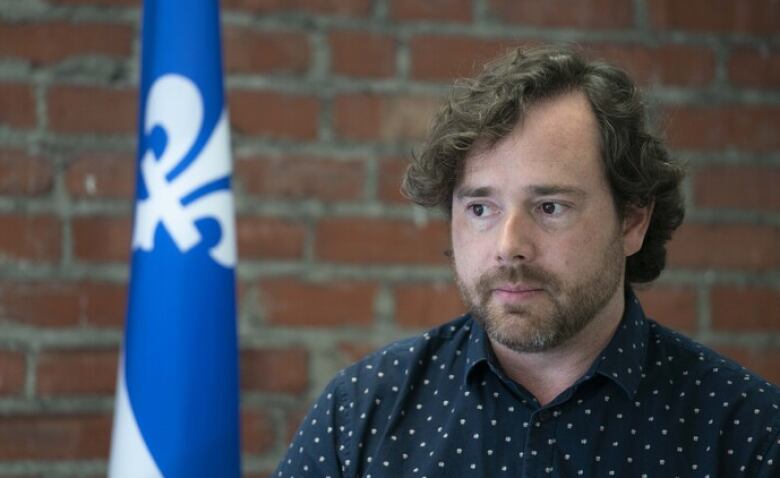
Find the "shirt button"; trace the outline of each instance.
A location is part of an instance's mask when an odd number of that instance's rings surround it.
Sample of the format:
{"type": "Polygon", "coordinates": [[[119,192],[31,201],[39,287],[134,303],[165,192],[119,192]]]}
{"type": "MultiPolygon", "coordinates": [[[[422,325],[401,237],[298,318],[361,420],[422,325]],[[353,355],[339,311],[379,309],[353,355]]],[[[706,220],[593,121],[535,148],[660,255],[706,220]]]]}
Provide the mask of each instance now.
{"type": "Polygon", "coordinates": [[[538,415],[538,419],[543,422],[548,420],[552,415],[551,411],[547,410],[541,410],[538,415]]]}

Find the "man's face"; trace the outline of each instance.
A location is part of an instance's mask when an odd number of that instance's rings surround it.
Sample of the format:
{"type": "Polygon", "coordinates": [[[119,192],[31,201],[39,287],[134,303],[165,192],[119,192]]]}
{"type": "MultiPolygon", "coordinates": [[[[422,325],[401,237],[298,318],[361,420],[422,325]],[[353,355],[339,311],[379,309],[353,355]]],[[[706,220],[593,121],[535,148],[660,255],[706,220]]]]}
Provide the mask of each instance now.
{"type": "Polygon", "coordinates": [[[452,220],[452,238],[455,270],[459,286],[476,319],[482,323],[492,340],[518,352],[537,352],[555,348],[574,336],[622,295],[626,248],[637,249],[636,244],[626,245],[624,227],[617,214],[606,179],[601,158],[597,123],[583,93],[569,93],[539,103],[528,110],[521,125],[492,148],[477,148],[467,158],[462,176],[453,193],[452,220]]]}

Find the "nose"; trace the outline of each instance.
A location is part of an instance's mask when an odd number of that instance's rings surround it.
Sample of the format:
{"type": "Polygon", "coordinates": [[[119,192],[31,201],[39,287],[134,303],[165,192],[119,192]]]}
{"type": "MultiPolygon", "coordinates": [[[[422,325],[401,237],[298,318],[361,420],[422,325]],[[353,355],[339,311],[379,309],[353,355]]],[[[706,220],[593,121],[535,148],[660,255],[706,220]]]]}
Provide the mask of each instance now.
{"type": "Polygon", "coordinates": [[[496,259],[500,265],[508,265],[514,262],[526,262],[532,260],[536,251],[535,241],[533,237],[533,229],[534,227],[532,218],[525,216],[522,211],[518,211],[505,215],[505,221],[501,224],[496,251],[496,259]]]}

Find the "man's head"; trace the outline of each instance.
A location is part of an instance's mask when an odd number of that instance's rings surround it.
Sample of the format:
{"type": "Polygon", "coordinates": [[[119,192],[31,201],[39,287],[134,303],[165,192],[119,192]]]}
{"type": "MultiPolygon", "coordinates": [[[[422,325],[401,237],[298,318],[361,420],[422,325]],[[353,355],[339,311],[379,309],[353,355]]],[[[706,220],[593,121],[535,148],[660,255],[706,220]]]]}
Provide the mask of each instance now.
{"type": "Polygon", "coordinates": [[[589,63],[568,49],[542,48],[512,53],[487,66],[479,77],[456,85],[446,105],[435,118],[429,140],[407,170],[403,186],[405,194],[420,205],[443,207],[451,217],[455,269],[461,290],[478,318],[482,320],[493,339],[517,350],[545,350],[566,341],[622,295],[623,282],[650,282],[659,275],[665,264],[665,243],[680,223],[684,213],[679,185],[684,172],[671,159],[659,140],[646,130],[644,105],[632,81],[622,71],[602,63],[589,63]]]}

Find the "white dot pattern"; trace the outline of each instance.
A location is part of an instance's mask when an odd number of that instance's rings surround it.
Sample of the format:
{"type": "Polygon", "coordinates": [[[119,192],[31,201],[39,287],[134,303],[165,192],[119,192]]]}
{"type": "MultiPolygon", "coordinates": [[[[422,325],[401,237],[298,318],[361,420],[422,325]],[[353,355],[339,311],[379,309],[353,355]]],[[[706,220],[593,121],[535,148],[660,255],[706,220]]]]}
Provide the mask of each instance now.
{"type": "Polygon", "coordinates": [[[420,336],[393,344],[339,373],[323,392],[304,421],[273,477],[370,477],[374,478],[482,476],[487,477],[652,476],[687,477],[780,477],[780,389],[712,351],[644,317],[637,299],[629,292],[625,317],[607,348],[580,380],[543,408],[524,388],[508,379],[494,360],[483,329],[467,315],[420,336]]]}

